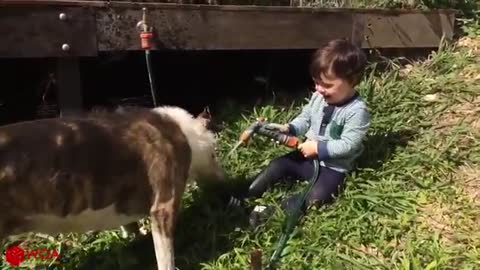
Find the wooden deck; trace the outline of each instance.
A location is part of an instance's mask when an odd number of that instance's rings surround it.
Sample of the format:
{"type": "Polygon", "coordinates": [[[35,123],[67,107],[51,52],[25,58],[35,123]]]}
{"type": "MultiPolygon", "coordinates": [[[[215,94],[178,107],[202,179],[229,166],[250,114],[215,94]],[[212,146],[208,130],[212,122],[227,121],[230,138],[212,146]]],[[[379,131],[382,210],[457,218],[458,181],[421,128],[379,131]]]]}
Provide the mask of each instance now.
{"type": "Polygon", "coordinates": [[[58,83],[58,101],[61,112],[60,116],[83,110],[81,74],[78,59],[85,57],[95,57],[101,52],[140,50],[141,44],[137,24],[142,18],[142,9],[147,7],[147,22],[153,29],[155,40],[155,50],[264,50],[287,49],[316,49],[323,43],[336,38],[349,38],[364,48],[433,48],[438,46],[442,38],[452,39],[456,12],[452,10],[442,10],[426,12],[403,10],[347,9],[327,9],[280,6],[227,6],[174,4],[135,1],[20,0],[0,0],[0,58],[52,58],[57,64],[56,79],[58,83]]]}
{"type": "Polygon", "coordinates": [[[142,7],[148,8],[147,21],[153,28],[155,38],[155,49],[190,50],[306,49],[312,49],[331,39],[345,37],[353,40],[364,48],[408,48],[437,47],[443,35],[447,39],[452,38],[455,15],[454,10],[442,10],[425,12],[404,10],[360,9],[324,9],[281,6],[235,6],[185,5],[149,2],[109,1],[51,1],[2,0],[0,4],[0,31],[2,38],[0,45],[0,57],[35,57],[94,56],[103,51],[140,50],[140,38],[135,24],[142,19],[142,7]]]}

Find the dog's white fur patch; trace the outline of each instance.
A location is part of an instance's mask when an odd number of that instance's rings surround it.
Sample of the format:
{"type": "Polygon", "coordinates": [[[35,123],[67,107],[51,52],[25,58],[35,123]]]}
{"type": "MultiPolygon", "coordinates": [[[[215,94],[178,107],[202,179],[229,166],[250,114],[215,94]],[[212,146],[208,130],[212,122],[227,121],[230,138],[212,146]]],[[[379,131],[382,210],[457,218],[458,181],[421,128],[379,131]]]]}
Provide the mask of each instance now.
{"type": "Polygon", "coordinates": [[[65,217],[61,217],[53,215],[43,214],[37,214],[25,217],[26,220],[34,227],[36,231],[52,235],[55,235],[60,232],[66,233],[71,232],[81,232],[79,233],[95,230],[104,230],[115,229],[123,225],[140,220],[143,216],[130,216],[119,213],[115,211],[115,207],[113,204],[98,210],[87,209],[75,215],[68,215],[65,217]]]}
{"type": "Polygon", "coordinates": [[[161,106],[153,109],[154,111],[171,117],[179,126],[186,137],[192,151],[192,160],[190,168],[190,176],[195,177],[195,172],[204,169],[210,169],[213,164],[211,157],[215,150],[216,140],[214,133],[207,130],[201,121],[185,110],[181,108],[172,106],[161,106]]]}

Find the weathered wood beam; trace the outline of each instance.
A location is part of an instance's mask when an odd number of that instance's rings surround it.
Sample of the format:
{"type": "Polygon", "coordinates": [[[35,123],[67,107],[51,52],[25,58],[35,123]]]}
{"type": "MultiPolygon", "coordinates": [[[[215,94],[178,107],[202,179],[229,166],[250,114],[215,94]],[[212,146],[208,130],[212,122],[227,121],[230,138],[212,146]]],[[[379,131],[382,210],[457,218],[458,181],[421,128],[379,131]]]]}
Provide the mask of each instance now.
{"type": "Polygon", "coordinates": [[[422,15],[413,13],[404,13],[399,15],[387,16],[376,14],[368,14],[362,18],[357,15],[358,21],[362,21],[363,31],[363,37],[362,46],[365,48],[419,48],[438,47],[443,36],[447,39],[452,39],[454,31],[454,14],[430,13],[426,13],[422,15]]]}
{"type": "Polygon", "coordinates": [[[267,49],[312,49],[329,40],[344,37],[349,38],[365,48],[408,48],[437,47],[443,35],[448,39],[452,38],[455,12],[451,10],[425,11],[411,10],[355,9],[327,9],[279,6],[235,6],[183,5],[163,3],[116,1],[57,1],[5,0],[0,2],[0,32],[2,39],[0,46],[0,57],[51,57],[74,56],[96,56],[99,51],[113,51],[140,50],[140,40],[136,24],[142,19],[142,7],[148,8],[147,23],[153,27],[155,38],[155,49],[204,50],[267,49]],[[61,19],[61,13],[65,14],[65,20],[61,19]]]}
{"type": "Polygon", "coordinates": [[[86,7],[84,6],[96,7],[100,7],[109,5],[107,1],[99,1],[93,0],[95,1],[83,0],[0,0],[0,7],[5,6],[26,6],[30,7],[41,6],[79,6],[86,7]]]}
{"type": "Polygon", "coordinates": [[[197,4],[182,4],[161,2],[154,0],[81,0],[0,0],[0,6],[61,6],[104,7],[134,7],[143,6],[155,8],[170,9],[203,9],[226,10],[232,10],[236,11],[247,10],[284,11],[299,12],[303,11],[305,12],[320,11],[338,13],[338,12],[361,13],[365,13],[388,14],[392,15],[397,14],[423,14],[431,12],[438,13],[449,13],[458,11],[451,9],[434,9],[430,10],[410,9],[373,8],[325,8],[303,7],[298,7],[278,5],[277,6],[257,5],[219,5],[197,4]]]}
{"type": "MultiPolygon", "coordinates": [[[[298,49],[318,47],[320,43],[334,38],[343,37],[350,38],[353,21],[352,14],[345,12],[340,13],[326,12],[322,13],[312,12],[295,12],[290,9],[286,10],[268,11],[268,9],[245,9],[241,10],[213,9],[175,8],[161,9],[149,8],[147,18],[149,24],[154,27],[156,49],[214,50],[257,49],[298,49]]],[[[140,7],[136,9],[124,6],[106,8],[97,14],[97,24],[110,27],[98,27],[98,42],[100,51],[119,50],[135,50],[139,49],[140,42],[135,24],[142,18],[142,11],[140,7]]]]}
{"type": "Polygon", "coordinates": [[[97,56],[97,44],[95,14],[94,10],[89,8],[73,7],[36,7],[32,6],[24,7],[0,7],[0,34],[1,38],[0,47],[0,57],[53,57],[76,56],[97,56]]]}
{"type": "MultiPolygon", "coordinates": [[[[154,28],[157,49],[221,50],[226,49],[307,49],[316,48],[322,43],[335,38],[350,37],[365,48],[399,48],[436,47],[444,34],[447,39],[452,38],[455,13],[445,11],[417,12],[375,10],[323,9],[280,7],[211,6],[196,7],[189,5],[180,6],[170,5],[153,5],[148,6],[148,21],[154,28]]],[[[139,50],[138,34],[134,26],[142,16],[141,6],[126,2],[102,9],[97,13],[98,47],[100,51],[119,50],[139,50]]]]}

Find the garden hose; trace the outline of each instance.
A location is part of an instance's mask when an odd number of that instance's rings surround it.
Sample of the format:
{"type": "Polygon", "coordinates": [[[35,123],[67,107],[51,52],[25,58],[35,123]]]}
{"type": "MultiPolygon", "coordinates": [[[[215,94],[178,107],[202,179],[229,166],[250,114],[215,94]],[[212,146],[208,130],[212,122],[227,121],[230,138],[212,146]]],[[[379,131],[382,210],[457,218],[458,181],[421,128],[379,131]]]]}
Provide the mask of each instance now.
{"type": "MultiPolygon", "coordinates": [[[[287,243],[287,242],[302,214],[302,208],[308,195],[311,191],[319,177],[320,170],[319,159],[313,159],[314,171],[308,185],[304,190],[299,201],[297,202],[292,213],[288,215],[282,225],[282,234],[271,257],[267,266],[267,269],[275,269],[276,264],[280,258],[281,254],[287,243]]],[[[244,131],[241,133],[239,141],[236,146],[232,149],[231,153],[242,143],[246,142],[255,134],[259,134],[263,136],[268,137],[280,144],[288,147],[296,149],[300,142],[297,137],[285,134],[276,130],[275,124],[269,123],[263,118],[259,118],[244,131]]]]}
{"type": "Polygon", "coordinates": [[[294,208],[293,213],[287,216],[283,224],[283,231],[281,237],[277,243],[276,248],[271,257],[266,269],[274,269],[288,240],[301,216],[302,211],[301,209],[303,206],[308,195],[317,181],[320,171],[319,163],[318,159],[313,159],[314,172],[308,186],[304,190],[300,200],[294,208]]]}
{"type": "Polygon", "coordinates": [[[145,52],[146,62],[149,80],[150,86],[151,96],[152,94],[152,99],[154,107],[157,107],[158,105],[155,89],[156,88],[155,83],[154,77],[153,77],[152,73],[151,55],[151,51],[148,49],[146,49],[145,52]]]}

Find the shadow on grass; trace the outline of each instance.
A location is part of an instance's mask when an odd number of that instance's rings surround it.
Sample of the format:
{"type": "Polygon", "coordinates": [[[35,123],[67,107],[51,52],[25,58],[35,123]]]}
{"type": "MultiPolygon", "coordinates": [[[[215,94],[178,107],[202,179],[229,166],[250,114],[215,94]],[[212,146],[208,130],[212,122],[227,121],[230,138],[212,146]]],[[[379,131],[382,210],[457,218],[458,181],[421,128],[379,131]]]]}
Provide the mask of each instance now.
{"type": "Polygon", "coordinates": [[[234,248],[236,244],[231,240],[236,238],[235,234],[248,227],[248,217],[246,211],[235,210],[226,208],[230,195],[235,193],[239,186],[246,182],[239,179],[234,179],[226,186],[221,186],[213,187],[209,189],[205,188],[205,192],[201,192],[198,197],[193,197],[193,204],[180,215],[175,248],[177,253],[176,262],[179,269],[200,269],[202,263],[217,259],[220,255],[228,252],[234,248]]]}
{"type": "Polygon", "coordinates": [[[358,159],[357,166],[359,168],[366,168],[377,169],[381,167],[383,163],[389,160],[395,152],[397,148],[401,147],[402,148],[406,146],[410,140],[412,140],[417,133],[413,130],[402,130],[395,132],[381,132],[376,134],[368,135],[365,144],[365,150],[362,154],[358,159]]]}
{"type": "MultiPolygon", "coordinates": [[[[245,211],[231,210],[226,208],[230,194],[234,194],[245,181],[238,179],[231,179],[227,186],[212,186],[193,192],[192,202],[188,207],[184,207],[179,215],[175,236],[175,255],[176,267],[183,270],[200,269],[201,264],[215,259],[234,248],[235,243],[230,239],[237,229],[245,229],[248,225],[248,218],[245,211]]],[[[82,270],[93,269],[156,269],[155,255],[151,233],[145,236],[141,236],[129,243],[119,241],[113,244],[107,249],[89,254],[78,269],[82,270]]]]}

